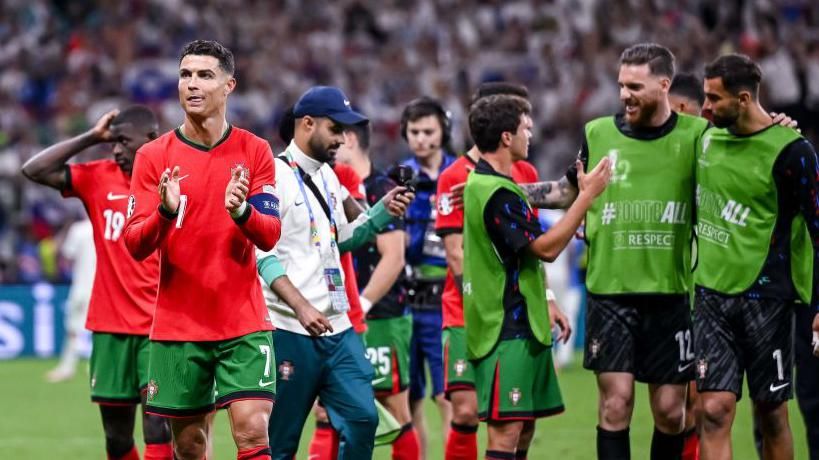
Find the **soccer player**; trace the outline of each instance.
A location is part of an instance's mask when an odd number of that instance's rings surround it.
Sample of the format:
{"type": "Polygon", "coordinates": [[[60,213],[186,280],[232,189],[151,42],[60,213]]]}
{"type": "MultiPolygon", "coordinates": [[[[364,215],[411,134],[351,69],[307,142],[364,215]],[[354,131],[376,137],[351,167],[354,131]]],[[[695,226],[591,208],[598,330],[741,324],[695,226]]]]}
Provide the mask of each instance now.
{"type": "Polygon", "coordinates": [[[426,384],[425,361],[428,366],[432,384],[431,395],[439,409],[442,421],[443,439],[447,438],[452,416],[451,405],[444,395],[444,370],[443,366],[441,297],[443,292],[446,275],[446,256],[442,240],[435,232],[437,180],[440,174],[456,160],[451,154],[451,123],[448,113],[437,100],[427,97],[422,97],[410,102],[402,112],[400,132],[414,155],[402,164],[412,167],[417,179],[416,196],[407,213],[405,226],[409,239],[405,260],[412,268],[409,291],[413,322],[410,359],[410,389],[409,396],[414,426],[418,432],[422,459],[426,459],[427,434],[423,408],[426,384]]]}
{"type": "Polygon", "coordinates": [[[80,198],[86,208],[92,225],[96,258],[96,266],[86,326],[92,333],[92,353],[90,361],[90,379],[91,399],[99,405],[106,439],[106,451],[109,459],[138,460],[139,455],[134,445],[133,433],[137,404],[143,403],[143,430],[146,460],[172,459],[170,430],[166,421],[145,411],[148,380],[148,337],[154,312],[159,274],[159,259],[155,252],[150,253],[140,262],[134,261],[126,249],[122,236],[127,210],[128,196],[135,153],[144,144],[157,137],[158,125],[155,115],[147,107],[130,106],[121,111],[114,110],[104,114],[88,132],[54,145],[37,154],[23,165],[22,172],[27,178],[61,191],[63,196],[80,198]],[[68,165],[68,160],[88,148],[102,143],[113,143],[113,158],[68,165]]]}
{"type": "Polygon", "coordinates": [[[463,293],[468,355],[474,367],[480,419],[488,423],[487,459],[507,459],[524,458],[534,432],[536,418],[563,412],[563,404],[552,360],[550,319],[546,308],[544,272],[541,260],[553,261],[573,237],[593,199],[605,189],[611,172],[608,159],[603,159],[589,175],[585,175],[582,164],[578,167],[577,176],[580,191],[574,203],[563,218],[546,233],[542,233],[540,225],[523,192],[510,178],[513,162],[527,158],[531,126],[530,105],[524,98],[506,95],[496,95],[479,99],[470,109],[469,124],[472,137],[483,156],[468,179],[464,194],[464,264],[463,293]]]}
{"type": "MultiPolygon", "coordinates": [[[[707,120],[673,112],[667,96],[674,73],[674,56],[667,48],[654,44],[638,44],[627,49],[621,54],[618,80],[624,112],[587,123],[579,159],[591,169],[604,157],[612,158],[612,183],[590,209],[586,217],[585,238],[589,244],[587,277],[588,303],[584,367],[596,372],[600,397],[597,433],[598,459],[630,458],[629,427],[633,409],[635,380],[649,384],[649,400],[655,425],[651,450],[651,459],[678,458],[684,446],[684,415],[687,382],[694,378],[689,292],[692,286],[691,265],[691,242],[694,199],[694,171],[697,145],[708,124],[707,120]]],[[[524,185],[531,203],[538,207],[566,207],[577,195],[574,167],[570,169],[561,181],[524,185]]]]}
{"type": "MultiPolygon", "coordinates": [[[[401,433],[392,446],[392,459],[418,460],[419,456],[419,445],[416,432],[412,425],[408,395],[409,373],[409,356],[412,331],[412,318],[409,313],[406,288],[404,284],[404,249],[406,245],[406,236],[402,220],[395,219],[371,242],[355,251],[355,265],[359,283],[363,288],[360,296],[367,319],[368,329],[364,336],[367,354],[375,370],[373,385],[377,399],[395,418],[402,427],[401,433]]],[[[370,127],[365,125],[345,126],[345,142],[338,152],[339,161],[350,165],[359,176],[363,177],[368,205],[373,206],[396,185],[384,172],[374,168],[369,155],[370,127]]]]}
{"type": "MultiPolygon", "coordinates": [[[[437,215],[435,226],[437,235],[443,239],[448,267],[446,280],[442,298],[445,388],[446,397],[451,401],[453,417],[445,449],[445,458],[449,460],[462,459],[477,459],[477,436],[478,422],[477,397],[475,392],[474,373],[466,353],[466,335],[464,327],[462,295],[463,257],[463,208],[455,203],[453,188],[465,183],[470,172],[474,170],[482,155],[476,145],[442,172],[438,179],[437,196],[437,215]]],[[[523,86],[502,82],[481,84],[473,97],[470,106],[482,98],[497,94],[505,94],[528,98],[528,91],[523,86]]],[[[516,183],[530,183],[538,180],[537,170],[527,161],[517,161],[512,164],[511,176],[516,183]]],[[[561,338],[568,339],[565,319],[553,303],[549,302],[551,318],[557,319],[564,333],[561,338]]]]}
{"type": "Polygon", "coordinates": [[[403,213],[413,196],[400,186],[393,189],[378,204],[352,222],[348,222],[342,204],[343,192],[336,176],[327,164],[344,140],[342,126],[369,122],[366,118],[351,109],[349,101],[338,88],[320,86],[309,89],[295,105],[295,136],[285,152],[277,159],[277,189],[280,195],[282,220],[288,229],[274,251],[259,251],[257,266],[265,287],[265,296],[277,329],[273,336],[276,349],[276,367],[279,378],[279,398],[269,425],[271,448],[275,459],[292,458],[296,453],[303,424],[317,396],[321,397],[332,425],[340,434],[339,459],[371,458],[377,420],[372,384],[372,366],[366,358],[363,343],[353,331],[347,313],[349,306],[339,265],[339,253],[355,248],[372,238],[382,226],[403,213]]]}
{"type": "Polygon", "coordinates": [[[83,218],[71,224],[63,241],[60,252],[63,257],[72,262],[71,273],[71,285],[66,302],[64,325],[65,336],[63,343],[63,347],[58,365],[46,375],[48,381],[54,383],[65,381],[74,377],[80,353],[79,346],[80,335],[87,318],[88,308],[93,287],[94,275],[96,267],[96,260],[94,244],[93,226],[88,218],[83,218]]]}
{"type": "Polygon", "coordinates": [[[179,99],[186,116],[181,126],[145,145],[137,152],[124,237],[131,255],[139,261],[160,249],[160,279],[151,337],[147,411],[170,418],[177,459],[201,459],[206,452],[207,414],[215,408],[228,408],[238,459],[270,459],[266,427],[275,396],[274,355],[269,331],[273,329],[257,279],[254,246],[270,251],[281,235],[277,199],[274,195],[274,170],[272,152],[267,142],[228,123],[225,117],[227,98],[236,86],[233,53],[216,41],[197,40],[184,45],[179,64],[179,99]]]}
{"type": "Polygon", "coordinates": [[[698,420],[702,459],[731,458],[730,432],[737,401],[741,396],[743,374],[747,373],[749,393],[759,418],[763,441],[763,457],[767,459],[793,459],[793,441],[788,421],[786,401],[792,397],[793,329],[794,308],[810,308],[814,311],[813,330],[819,332],[819,264],[819,200],[819,164],[813,146],[794,130],[776,125],[757,100],[762,70],[746,56],[734,54],[719,57],[705,68],[705,110],[711,110],[714,126],[703,136],[697,164],[697,214],[698,260],[694,280],[696,284],[695,337],[697,383],[700,394],[698,402],[698,420]]]}

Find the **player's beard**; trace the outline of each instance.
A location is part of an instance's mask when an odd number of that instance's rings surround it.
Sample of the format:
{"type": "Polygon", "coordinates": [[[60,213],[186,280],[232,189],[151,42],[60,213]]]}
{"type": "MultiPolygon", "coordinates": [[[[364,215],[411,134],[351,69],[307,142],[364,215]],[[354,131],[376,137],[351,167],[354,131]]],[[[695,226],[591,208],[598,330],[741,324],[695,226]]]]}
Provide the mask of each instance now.
{"type": "Polygon", "coordinates": [[[729,106],[719,112],[712,110],[711,116],[711,120],[714,125],[719,128],[727,128],[735,125],[739,115],[739,111],[738,104],[733,103],[729,106]]]}
{"type": "Polygon", "coordinates": [[[326,143],[321,139],[319,135],[315,134],[308,140],[308,145],[312,154],[313,159],[320,162],[330,164],[331,167],[334,166],[335,160],[335,153],[341,144],[339,143],[326,143]]]}
{"type": "Polygon", "coordinates": [[[658,109],[659,104],[657,99],[636,99],[638,110],[637,117],[632,120],[626,119],[630,125],[638,127],[645,127],[650,126],[651,120],[658,109]]]}

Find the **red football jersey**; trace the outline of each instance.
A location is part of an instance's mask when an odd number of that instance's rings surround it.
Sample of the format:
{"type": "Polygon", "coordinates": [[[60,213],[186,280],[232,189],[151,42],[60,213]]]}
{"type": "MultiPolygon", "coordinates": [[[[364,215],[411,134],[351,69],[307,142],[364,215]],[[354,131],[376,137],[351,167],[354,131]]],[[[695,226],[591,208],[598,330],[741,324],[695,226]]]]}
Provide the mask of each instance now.
{"type": "Polygon", "coordinates": [[[363,182],[362,178],[358,175],[352,167],[348,165],[340,163],[336,163],[333,169],[341,185],[347,189],[352,197],[357,200],[366,200],[363,182]]]}
{"type": "Polygon", "coordinates": [[[209,149],[189,141],[176,129],[145,145],[138,151],[134,167],[128,218],[125,236],[132,254],[139,253],[143,247],[158,244],[161,262],[158,298],[151,334],[151,340],[186,341],[212,341],[229,339],[259,331],[273,329],[258,279],[254,244],[224,208],[225,190],[235,167],[243,167],[247,172],[250,183],[249,197],[261,193],[272,193],[275,180],[273,156],[268,143],[247,131],[231,126],[222,140],[209,149]],[[162,171],[180,166],[180,191],[182,199],[177,216],[171,220],[161,216],[159,236],[141,234],[144,225],[156,218],[160,201],[157,189],[162,171]]]}
{"type": "Polygon", "coordinates": [[[155,252],[143,261],[137,262],[131,256],[121,238],[126,219],[130,179],[113,160],[108,159],[69,166],[70,179],[62,193],[66,197],[77,197],[83,202],[92,225],[96,255],[96,269],[86,324],[87,329],[97,332],[143,335],[149,334],[154,312],[159,276],[159,257],[155,252]]]}
{"type": "MultiPolygon", "coordinates": [[[[351,252],[345,252],[340,255],[341,266],[345,276],[345,289],[350,305],[348,312],[348,316],[356,333],[360,334],[366,331],[367,327],[364,319],[364,314],[360,304],[359,291],[351,252]]],[[[363,181],[353,168],[345,164],[336,163],[333,169],[338,178],[341,185],[347,189],[353,199],[360,200],[365,200],[363,181]]]]}
{"type": "MultiPolygon", "coordinates": [[[[451,188],[456,185],[465,183],[470,172],[477,166],[468,155],[463,155],[441,173],[438,179],[437,200],[437,216],[435,224],[436,233],[443,236],[449,233],[462,233],[464,218],[463,208],[455,208],[450,204],[451,188]]],[[[464,327],[463,304],[463,299],[456,286],[451,269],[447,268],[444,290],[442,296],[443,327],[464,327]]],[[[524,161],[516,161],[512,167],[512,178],[517,183],[538,182],[538,174],[533,165],[524,161]]]]}

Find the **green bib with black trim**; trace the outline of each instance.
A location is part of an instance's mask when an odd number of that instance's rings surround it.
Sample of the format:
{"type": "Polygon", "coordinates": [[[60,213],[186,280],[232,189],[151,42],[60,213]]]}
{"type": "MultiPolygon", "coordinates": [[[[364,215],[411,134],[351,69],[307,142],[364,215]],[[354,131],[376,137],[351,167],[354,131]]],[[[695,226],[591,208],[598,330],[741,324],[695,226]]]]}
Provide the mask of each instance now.
{"type": "MultiPolygon", "coordinates": [[[[503,301],[507,278],[506,269],[492,242],[484,222],[484,209],[492,195],[499,189],[510,190],[527,203],[527,198],[519,187],[508,178],[472,172],[469,176],[464,193],[464,231],[463,235],[464,255],[463,300],[467,339],[467,352],[470,359],[476,359],[486,356],[494,347],[501,333],[504,316],[503,301]]],[[[525,300],[531,331],[537,340],[547,346],[551,345],[550,321],[545,293],[544,270],[540,260],[525,249],[520,254],[519,279],[519,289],[525,300]]]]}
{"type": "Polygon", "coordinates": [[[613,162],[612,179],[606,190],[597,198],[587,212],[585,227],[589,246],[588,257],[587,290],[595,294],[626,294],[643,293],[666,294],[687,294],[691,286],[691,245],[693,220],[695,159],[698,140],[707,127],[708,122],[701,118],[678,114],[676,124],[670,132],[656,139],[638,139],[624,135],[616,126],[614,117],[599,118],[586,124],[585,131],[589,154],[587,170],[592,170],[604,157],[609,156],[613,162]]]}
{"type": "MultiPolygon", "coordinates": [[[[710,128],[702,138],[697,170],[697,219],[698,259],[694,277],[696,284],[727,294],[738,294],[747,290],[759,277],[767,258],[778,215],[778,195],[773,173],[774,164],[784,148],[801,137],[794,129],[779,126],[773,126],[749,136],[735,136],[725,129],[710,128]]],[[[807,226],[801,214],[796,214],[791,226],[791,277],[797,292],[803,302],[809,302],[811,295],[813,264],[812,246],[807,226]]]]}

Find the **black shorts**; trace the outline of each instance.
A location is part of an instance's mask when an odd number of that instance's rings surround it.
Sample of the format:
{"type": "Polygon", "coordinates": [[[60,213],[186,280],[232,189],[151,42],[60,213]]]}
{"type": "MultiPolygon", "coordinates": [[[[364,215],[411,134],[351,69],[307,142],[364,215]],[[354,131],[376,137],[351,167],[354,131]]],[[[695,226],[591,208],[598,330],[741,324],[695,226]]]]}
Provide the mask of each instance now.
{"type": "Polygon", "coordinates": [[[589,294],[586,317],[587,332],[585,340],[584,367],[597,373],[608,372],[625,372],[633,374],[637,381],[655,384],[681,384],[693,379],[693,353],[689,299],[687,295],[630,295],[602,296],[589,294]]]}
{"type": "Polygon", "coordinates": [[[730,296],[697,286],[696,293],[694,320],[697,386],[699,391],[731,391],[741,398],[743,375],[747,372],[749,395],[754,402],[782,402],[792,398],[793,333],[794,303],[790,301],[775,299],[752,299],[742,296],[730,296]]]}

